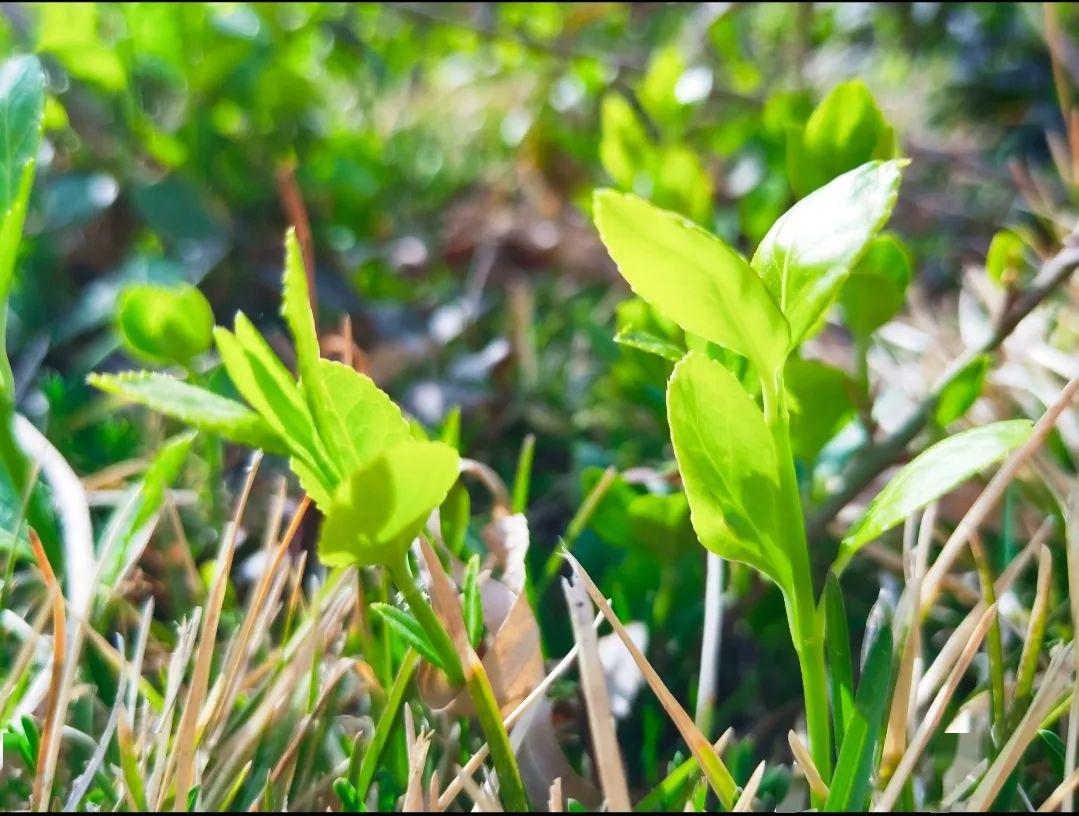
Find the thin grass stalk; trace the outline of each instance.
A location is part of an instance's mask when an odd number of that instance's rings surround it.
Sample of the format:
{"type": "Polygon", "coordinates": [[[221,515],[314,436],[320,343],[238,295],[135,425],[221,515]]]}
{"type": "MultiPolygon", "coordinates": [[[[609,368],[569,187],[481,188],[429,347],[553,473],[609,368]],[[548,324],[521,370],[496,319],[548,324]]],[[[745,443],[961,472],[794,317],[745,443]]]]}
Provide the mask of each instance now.
{"type": "Polygon", "coordinates": [[[59,746],[59,735],[63,713],[60,708],[62,682],[65,672],[65,641],[67,625],[64,598],[58,581],[36,532],[32,528],[28,531],[35,559],[43,575],[48,592],[52,600],[53,644],[53,655],[47,701],[30,801],[32,811],[51,811],[52,778],[59,746]]]}
{"type": "MultiPolygon", "coordinates": [[[[1012,701],[1006,720],[1006,728],[1010,731],[1015,726],[1030,702],[1048,616],[1052,575],[1052,557],[1048,547],[1043,545],[1039,553],[1039,560],[1035,598],[1031,610],[1016,677],[1012,701]]],[[[1005,738],[1009,735],[1005,733],[1001,738],[1005,738]]]]}
{"type": "Polygon", "coordinates": [[[887,812],[893,808],[914,768],[937,728],[951,699],[981,644],[982,639],[996,617],[996,605],[991,605],[982,614],[943,686],[938,693],[899,761],[880,798],[872,809],[877,812],[887,812]]]}
{"type": "Polygon", "coordinates": [[[712,746],[699,730],[634,642],[602,594],[577,560],[567,551],[563,550],[563,555],[580,577],[593,601],[611,624],[620,639],[630,653],[644,677],[684,739],[706,778],[725,808],[730,809],[734,804],[737,787],[732,776],[712,746]]]}
{"type": "Polygon", "coordinates": [[[599,658],[596,634],[590,623],[593,614],[592,605],[578,579],[563,580],[563,588],[569,610],[575,641],[580,647],[578,662],[582,690],[587,708],[594,757],[608,810],[618,812],[628,811],[631,806],[621,753],[618,743],[614,718],[611,711],[606,679],[599,658]]]}
{"type": "MultiPolygon", "coordinates": [[[[1069,496],[1066,509],[1066,549],[1067,571],[1073,642],[1079,634],[1079,490],[1069,496]]],[[[1065,778],[1070,779],[1075,775],[1079,748],[1079,689],[1079,648],[1073,652],[1076,660],[1076,673],[1070,702],[1065,757],[1065,778]]],[[[1063,809],[1070,812],[1074,810],[1074,787],[1070,787],[1063,795],[1063,809]]]]}
{"type": "MultiPolygon", "coordinates": [[[[987,652],[990,682],[991,714],[990,722],[991,732],[995,734],[1003,727],[1005,711],[1005,693],[1002,631],[998,617],[994,616],[987,635],[987,652]]],[[[971,536],[970,545],[975,564],[984,603],[990,607],[997,602],[997,598],[990,566],[979,535],[975,534],[971,536]]]]}
{"type": "Polygon", "coordinates": [[[178,728],[175,762],[173,811],[187,810],[187,797],[195,778],[199,720],[208,686],[213,654],[237,536],[243,514],[247,506],[261,459],[261,454],[256,452],[248,466],[247,476],[231,523],[223,538],[217,560],[217,567],[207,603],[207,612],[203,620],[194,670],[178,728]]]}
{"type": "Polygon", "coordinates": [[[716,702],[723,620],[723,585],[724,562],[720,556],[711,552],[706,552],[706,582],[704,608],[704,619],[699,674],[697,703],[695,713],[695,722],[705,736],[710,737],[712,733],[714,708],[716,702]]]}

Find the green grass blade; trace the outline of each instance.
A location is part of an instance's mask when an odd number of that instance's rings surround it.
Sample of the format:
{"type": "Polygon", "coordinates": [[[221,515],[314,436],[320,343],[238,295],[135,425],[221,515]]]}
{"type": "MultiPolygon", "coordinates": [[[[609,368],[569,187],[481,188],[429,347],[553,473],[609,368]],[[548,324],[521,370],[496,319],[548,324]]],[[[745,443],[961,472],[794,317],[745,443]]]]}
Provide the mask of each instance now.
{"type": "Polygon", "coordinates": [[[828,799],[824,809],[830,812],[847,812],[863,810],[871,788],[872,767],[881,730],[882,719],[890,698],[892,643],[891,629],[884,625],[871,646],[857,691],[853,716],[847,728],[830,786],[828,799]]]}
{"type": "Polygon", "coordinates": [[[840,583],[834,573],[830,573],[825,584],[824,596],[826,636],[826,651],[828,663],[829,683],[835,735],[835,744],[842,745],[846,731],[854,714],[854,691],[849,629],[840,583]]]}

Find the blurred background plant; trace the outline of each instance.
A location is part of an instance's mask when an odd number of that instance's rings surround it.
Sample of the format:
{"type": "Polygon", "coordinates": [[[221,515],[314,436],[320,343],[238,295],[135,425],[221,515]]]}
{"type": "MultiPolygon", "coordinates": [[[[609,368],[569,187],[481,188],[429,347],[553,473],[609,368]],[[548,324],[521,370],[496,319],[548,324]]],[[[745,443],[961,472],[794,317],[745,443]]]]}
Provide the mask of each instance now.
{"type": "MultiPolygon", "coordinates": [[[[7,325],[16,404],[84,480],[96,521],[114,520],[134,483],[167,493],[186,542],[179,557],[172,530],[157,536],[124,587],[115,629],[131,637],[140,602],[155,599],[154,636],[175,642],[172,624],[205,598],[222,525],[245,478],[244,450],[175,435],[178,427],[148,412],[121,410],[85,385],[87,374],[149,363],[181,370],[218,393],[233,395],[209,351],[209,327],[243,308],[288,363],[291,353],[277,312],[282,233],[294,224],[306,252],[324,353],[354,361],[425,427],[512,483],[521,457],[532,463],[523,502],[532,532],[528,571],[546,657],[563,656],[575,641],[555,583],[557,545],[568,545],[624,619],[644,623],[648,658],[684,703],[698,692],[706,563],[689,523],[668,442],[663,391],[674,362],[695,340],[627,292],[590,223],[592,189],[611,185],[683,214],[748,254],[790,205],[838,174],[873,158],[910,157],[895,215],[847,283],[837,308],[788,373],[795,451],[818,564],[828,563],[838,541],[829,521],[849,519],[888,466],[949,432],[996,418],[1040,415],[1075,369],[1074,286],[993,345],[994,319],[1015,303],[1075,227],[1079,166],[1079,123],[1071,101],[1079,80],[1079,16],[1075,8],[1004,4],[495,4],[8,4],[0,10],[0,53],[38,55],[46,75],[44,130],[7,325]],[[902,444],[888,448],[952,360],[989,342],[991,355],[973,359],[902,444]],[[880,454],[865,480],[849,470],[867,450],[880,454]]],[[[715,721],[740,734],[727,758],[737,782],[745,784],[758,757],[780,761],[800,712],[798,674],[776,588],[736,565],[726,576],[715,721]]],[[[995,573],[1008,563],[1046,514],[1059,515],[1045,482],[1065,493],[1079,447],[1079,425],[1067,414],[1045,450],[1046,480],[1013,485],[984,542],[995,573]]],[[[657,701],[643,694],[619,722],[631,780],[646,791],[665,777],[681,743],[657,701]]],[[[870,612],[897,604],[903,564],[897,537],[850,565],[846,605],[859,633],[870,612]]],[[[463,553],[480,552],[486,494],[461,489],[463,553]]],[[[266,462],[251,501],[272,518],[281,461],[266,462]]],[[[775,764],[758,791],[766,805],[785,799],[791,773],[775,764]]],[[[259,521],[251,522],[238,546],[241,565],[261,558],[259,521]]],[[[240,570],[223,615],[238,617],[252,566],[240,570]]],[[[943,524],[955,524],[972,497],[961,491],[938,509],[943,524]]],[[[13,529],[25,500],[10,482],[0,503],[13,529]]],[[[929,622],[928,640],[956,623],[946,604],[929,622]]],[[[297,534],[296,552],[312,551],[317,531],[309,519],[297,534]]],[[[573,688],[557,687],[562,718],[575,720],[573,688]]],[[[116,688],[101,656],[92,657],[95,682],[116,688]]],[[[1054,784],[1023,779],[1025,794],[1045,796],[1054,784]]],[[[939,755],[953,761],[963,740],[949,735],[939,755]]],[[[25,545],[11,562],[16,574],[32,561],[25,545]]],[[[1067,614],[1049,620],[1055,638],[1068,632],[1067,614]]],[[[1019,593],[1018,617],[1035,591],[1031,579],[1019,593]]],[[[1056,762],[1048,740],[1034,762],[1056,762]]]]}

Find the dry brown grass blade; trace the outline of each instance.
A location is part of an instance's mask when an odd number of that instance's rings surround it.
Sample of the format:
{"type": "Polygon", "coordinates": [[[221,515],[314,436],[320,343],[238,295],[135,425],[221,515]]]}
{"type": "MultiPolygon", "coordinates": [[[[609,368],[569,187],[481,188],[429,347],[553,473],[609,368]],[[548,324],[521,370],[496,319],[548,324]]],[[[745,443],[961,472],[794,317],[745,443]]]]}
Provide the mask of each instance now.
{"type": "Polygon", "coordinates": [[[548,800],[548,812],[563,812],[562,780],[560,776],[551,783],[550,792],[548,800]]]}
{"type": "Polygon", "coordinates": [[[198,724],[209,683],[209,676],[233,555],[240,524],[250,496],[261,459],[261,453],[256,452],[249,464],[246,480],[231,523],[223,538],[217,561],[215,576],[210,591],[195,658],[195,665],[177,733],[177,740],[173,754],[175,762],[173,811],[178,812],[187,810],[187,796],[194,782],[196,754],[198,743],[198,724]]]}
{"type": "Polygon", "coordinates": [[[59,751],[62,713],[59,705],[65,668],[66,616],[64,596],[39,538],[31,527],[28,532],[36,562],[43,575],[52,603],[53,641],[53,656],[44,722],[39,745],[38,761],[31,794],[31,809],[37,811],[51,810],[51,796],[52,780],[59,751]]]}
{"type": "MultiPolygon", "coordinates": [[[[1079,490],[1069,496],[1066,511],[1066,552],[1069,598],[1073,632],[1079,632],[1079,490]]],[[[1068,780],[1075,775],[1079,745],[1079,648],[1075,652],[1077,662],[1076,669],[1076,677],[1073,683],[1072,697],[1069,713],[1065,759],[1065,776],[1068,780]]],[[[1074,790],[1072,786],[1063,795],[1064,811],[1074,811],[1074,790]]]]}
{"type": "MultiPolygon", "coordinates": [[[[573,664],[579,651],[579,646],[575,644],[567,654],[528,695],[502,720],[507,730],[513,727],[535,703],[542,698],[553,683],[566,673],[573,664]]],[[[462,790],[464,777],[472,778],[489,754],[489,748],[485,743],[460,769],[455,777],[447,786],[438,799],[437,810],[446,810],[462,790]]],[[[602,613],[593,620],[592,628],[596,629],[603,618],[602,613]]]]}
{"type": "Polygon", "coordinates": [[[752,810],[752,805],[760,786],[765,770],[765,762],[761,761],[755,769],[740,795],[732,810],[734,812],[748,812],[752,810]]]}
{"type": "Polygon", "coordinates": [[[567,551],[562,554],[581,579],[593,601],[610,623],[630,653],[654,693],[682,736],[704,774],[724,805],[730,805],[731,793],[735,786],[732,778],[711,744],[704,736],[636,645],[604,597],[578,561],[567,551]],[[713,775],[717,771],[725,777],[724,782],[729,781],[730,789],[722,789],[713,775]]]}
{"type": "Polygon", "coordinates": [[[239,632],[231,641],[223,670],[216,680],[209,696],[205,712],[198,725],[198,734],[205,734],[218,723],[231,705],[236,691],[242,665],[246,658],[250,641],[274,580],[277,576],[290,546],[296,535],[310,505],[310,497],[304,496],[276,550],[260,576],[239,632]]]}
{"type": "Polygon", "coordinates": [[[464,779],[463,784],[466,794],[474,801],[475,809],[479,812],[491,812],[493,813],[502,812],[501,806],[472,779],[469,777],[464,779]]]}
{"type": "Polygon", "coordinates": [[[885,812],[892,809],[917,762],[939,724],[949,703],[996,615],[996,604],[985,609],[951,671],[944,685],[938,693],[899,761],[880,798],[874,807],[874,811],[885,812]]]}
{"type": "Polygon", "coordinates": [[[173,732],[174,712],[183,678],[195,647],[198,628],[201,618],[201,608],[196,606],[191,617],[180,623],[176,647],[170,657],[166,678],[166,688],[163,709],[155,725],[156,740],[152,770],[147,765],[142,768],[144,775],[149,772],[146,788],[147,802],[156,810],[161,811],[167,791],[164,777],[167,767],[166,761],[169,757],[166,747],[173,732]]]}
{"type": "MultiPolygon", "coordinates": [[[[916,703],[920,706],[925,705],[944,681],[986,608],[985,602],[979,600],[948,639],[924,674],[917,690],[916,703]]],[[[1000,597],[1005,593],[1048,538],[1054,528],[1051,520],[1046,520],[1028,543],[1008,565],[994,583],[995,597],[1000,597]]]]}
{"type": "Polygon", "coordinates": [[[795,759],[801,768],[812,793],[823,801],[827,799],[829,790],[821,777],[803,740],[795,731],[791,730],[788,734],[788,742],[795,759]]]}
{"type": "Polygon", "coordinates": [[[431,731],[423,731],[409,747],[408,756],[409,772],[406,790],[402,805],[402,812],[426,812],[427,808],[424,801],[422,779],[423,773],[433,734],[431,731]]]}
{"type": "Polygon", "coordinates": [[[303,740],[313,723],[325,708],[333,691],[348,672],[351,664],[341,659],[336,665],[323,685],[318,698],[314,706],[301,720],[295,728],[292,736],[288,745],[274,766],[268,778],[269,784],[274,784],[280,779],[285,771],[294,763],[303,740]]]}
{"type": "Polygon", "coordinates": [[[913,519],[908,519],[904,545],[905,576],[907,583],[901,607],[906,613],[904,623],[901,616],[902,647],[886,729],[879,774],[881,783],[888,781],[906,749],[916,669],[915,665],[921,653],[921,631],[920,620],[921,590],[928,559],[928,552],[936,518],[936,506],[934,502],[922,515],[915,539],[913,519]]]}
{"type": "Polygon", "coordinates": [[[580,649],[578,663],[582,692],[586,704],[595,761],[600,782],[609,811],[622,812],[632,809],[620,751],[603,668],[600,662],[596,634],[591,625],[592,605],[578,579],[563,580],[563,588],[566,598],[575,639],[580,649]]]}
{"type": "Polygon", "coordinates": [[[1066,647],[1060,649],[1051,657],[1049,666],[1044,674],[1038,691],[1024,716],[987,771],[982,781],[966,804],[966,811],[986,811],[991,804],[1028,747],[1036,736],[1044,720],[1071,683],[1074,670],[1073,644],[1069,643],[1066,647]]]}
{"type": "Polygon", "coordinates": [[[1057,420],[1079,390],[1079,377],[1075,377],[1065,386],[1057,400],[1039,419],[1027,441],[1010,455],[972,505],[948,539],[933,565],[927,573],[924,581],[922,609],[923,614],[935,604],[942,578],[946,575],[972,534],[981,524],[1001,498],[1008,484],[1014,479],[1025,462],[1043,443],[1053,428],[1057,420]]]}

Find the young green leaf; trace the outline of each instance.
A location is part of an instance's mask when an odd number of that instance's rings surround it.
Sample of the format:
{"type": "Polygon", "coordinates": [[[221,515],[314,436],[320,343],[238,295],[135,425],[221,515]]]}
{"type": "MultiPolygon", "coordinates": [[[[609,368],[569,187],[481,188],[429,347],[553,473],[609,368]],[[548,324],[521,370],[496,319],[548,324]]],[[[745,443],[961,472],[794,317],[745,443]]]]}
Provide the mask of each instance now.
{"type": "Polygon", "coordinates": [[[190,286],[170,287],[145,284],[127,286],[120,294],[117,311],[117,323],[120,334],[125,344],[135,355],[155,363],[188,365],[193,358],[209,349],[213,340],[214,317],[209,303],[197,288],[190,286]]]}
{"type": "Polygon", "coordinates": [[[1020,234],[1012,230],[1005,229],[996,233],[991,241],[986,258],[986,270],[990,279],[1003,286],[1008,287],[1014,286],[1019,280],[1026,265],[1026,243],[1020,234]]]}
{"type": "Polygon", "coordinates": [[[411,439],[410,428],[399,407],[368,377],[343,364],[325,359],[317,360],[316,372],[328,394],[333,395],[326,402],[318,415],[319,430],[331,454],[344,472],[351,472],[370,460],[387,447],[411,439]]]}
{"type": "Polygon", "coordinates": [[[994,423],[959,433],[933,445],[901,469],[875,498],[861,518],[852,525],[842,542],[833,571],[839,572],[861,546],[902,522],[912,513],[924,507],[976,473],[1001,459],[1028,438],[1033,426],[1029,420],[1008,420],[994,423]]]}
{"type": "Polygon", "coordinates": [[[663,338],[638,330],[621,330],[614,338],[616,343],[662,357],[676,363],[685,354],[685,350],[663,338]]]}
{"type": "Polygon", "coordinates": [[[333,495],[322,529],[319,544],[319,557],[329,566],[385,564],[398,559],[419,533],[432,510],[442,502],[458,477],[459,457],[457,451],[442,443],[408,441],[389,448],[342,482],[333,495]]]}
{"type": "Polygon", "coordinates": [[[407,612],[389,604],[378,602],[370,604],[369,608],[383,620],[405,643],[413,648],[430,663],[439,669],[443,668],[442,662],[424,630],[412,615],[407,612]]]}
{"type": "Polygon", "coordinates": [[[889,217],[898,195],[901,161],[873,161],[843,174],[797,203],[778,220],[762,241],[752,259],[752,266],[758,272],[789,323],[792,346],[796,346],[817,329],[847,278],[851,268],[889,217]]]}
{"type": "Polygon", "coordinates": [[[959,371],[943,389],[934,410],[934,420],[938,426],[943,427],[964,415],[981,394],[992,361],[990,355],[979,355],[973,359],[959,371]]]}
{"type": "Polygon", "coordinates": [[[287,453],[288,447],[284,440],[257,414],[240,403],[215,394],[164,374],[149,372],[129,372],[118,375],[91,374],[88,378],[89,384],[103,391],[143,405],[201,429],[238,443],[263,450],[269,453],[287,453]]]}
{"type": "Polygon", "coordinates": [[[142,491],[137,508],[131,519],[130,528],[133,532],[139,530],[162,506],[166,490],[178,477],[197,433],[192,431],[179,434],[169,439],[163,444],[144,474],[142,480],[142,491]]]}
{"type": "Polygon", "coordinates": [[[36,157],[40,142],[44,112],[45,79],[39,60],[34,56],[20,56],[6,60],[0,67],[0,153],[0,164],[0,212],[7,213],[18,198],[23,184],[25,167],[36,157]]]}
{"type": "Polygon", "coordinates": [[[694,333],[750,358],[762,372],[774,372],[782,363],[791,341],[787,324],[772,297],[742,257],[722,241],[679,215],[660,209],[639,198],[602,189],[595,194],[594,215],[601,238],[619,270],[635,292],[667,318],[694,333]]]}
{"type": "Polygon", "coordinates": [[[869,91],[860,80],[852,80],[838,85],[823,99],[809,117],[802,131],[790,134],[788,141],[788,172],[796,195],[803,197],[839,175],[873,159],[889,159],[895,155],[895,133],[885,120],[869,91]]]}
{"type": "Polygon", "coordinates": [[[222,361],[231,380],[242,396],[289,445],[291,451],[327,479],[336,475],[333,467],[327,463],[322,444],[316,433],[312,417],[301,391],[287,370],[258,331],[242,313],[236,313],[235,335],[222,327],[215,328],[214,336],[222,361]]]}
{"type": "Polygon", "coordinates": [[[787,391],[792,451],[795,457],[807,462],[812,462],[826,443],[836,435],[855,413],[852,395],[855,386],[846,372],[816,360],[793,357],[785,365],[784,380],[787,391]]]}
{"type": "Polygon", "coordinates": [[[787,590],[791,585],[791,565],[782,546],[777,526],[780,509],[777,457],[761,411],[729,371],[699,352],[690,352],[676,366],[667,388],[668,417],[673,445],[690,507],[693,526],[703,546],[724,558],[750,564],[787,590]]]}
{"type": "Polygon", "coordinates": [[[848,724],[831,781],[825,810],[831,812],[854,812],[864,810],[871,787],[871,778],[877,742],[880,734],[883,715],[890,700],[892,648],[891,628],[883,625],[870,648],[858,687],[852,716],[848,724]]]}
{"type": "Polygon", "coordinates": [[[905,248],[898,239],[890,235],[879,235],[871,241],[865,253],[853,268],[840,293],[839,300],[847,327],[856,335],[867,337],[899,313],[905,302],[906,290],[911,278],[910,260],[905,248]]]}
{"type": "Polygon", "coordinates": [[[837,577],[834,573],[829,573],[825,583],[824,596],[825,631],[829,676],[829,683],[836,745],[842,745],[846,731],[854,715],[854,692],[849,630],[842,590],[837,577]]]}

